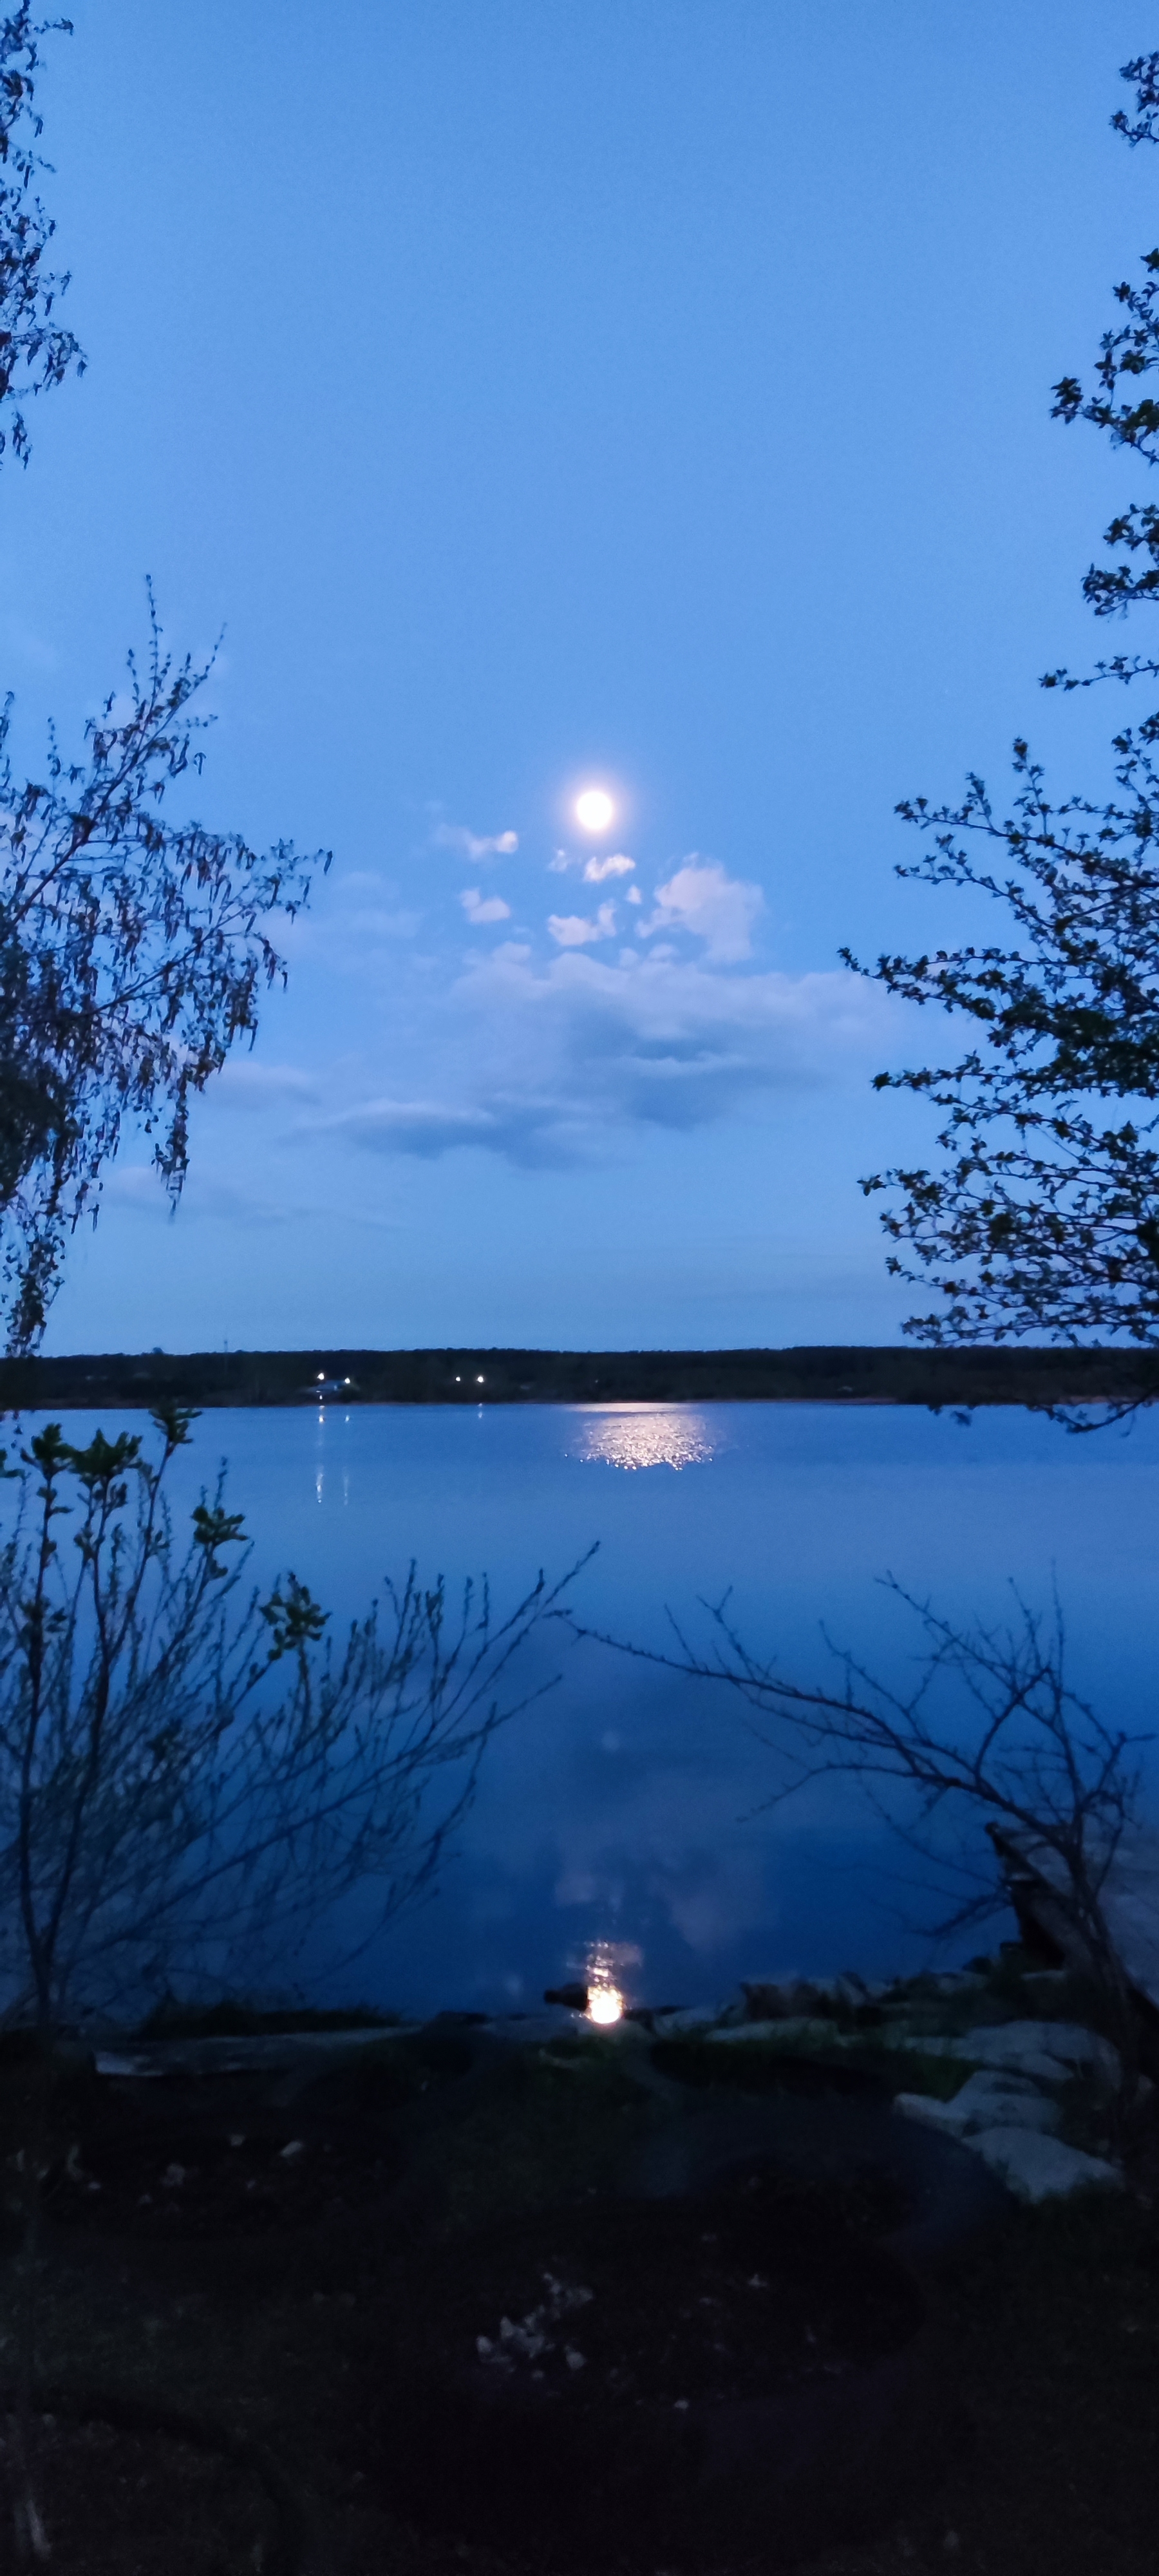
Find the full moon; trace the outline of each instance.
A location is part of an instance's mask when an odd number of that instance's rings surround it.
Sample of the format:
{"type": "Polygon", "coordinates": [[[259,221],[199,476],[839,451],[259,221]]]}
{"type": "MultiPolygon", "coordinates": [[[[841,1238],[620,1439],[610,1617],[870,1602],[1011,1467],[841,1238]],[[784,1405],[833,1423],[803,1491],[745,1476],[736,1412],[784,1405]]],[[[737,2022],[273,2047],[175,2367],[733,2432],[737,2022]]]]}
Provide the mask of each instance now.
{"type": "Polygon", "coordinates": [[[576,800],[575,811],[577,819],[585,830],[595,833],[601,833],[607,830],[613,820],[614,806],[611,798],[603,789],[591,788],[581,793],[576,800]]]}

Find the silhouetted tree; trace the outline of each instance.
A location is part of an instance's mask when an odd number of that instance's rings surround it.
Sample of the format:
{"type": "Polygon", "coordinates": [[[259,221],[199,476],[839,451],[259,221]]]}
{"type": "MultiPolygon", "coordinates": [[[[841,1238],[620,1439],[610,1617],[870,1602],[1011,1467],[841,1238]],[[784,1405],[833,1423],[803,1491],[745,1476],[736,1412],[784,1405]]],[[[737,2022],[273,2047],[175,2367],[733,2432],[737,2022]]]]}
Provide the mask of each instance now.
{"type": "MultiPolygon", "coordinates": [[[[907,958],[882,955],[871,973],[892,992],[972,1022],[972,1041],[958,1061],[877,1076],[877,1084],[928,1097],[943,1114],[940,1169],[896,1169],[866,1178],[864,1191],[901,1190],[884,1217],[894,1274],[937,1291],[942,1307],[910,1318],[903,1329],[930,1344],[1001,1341],[1038,1331],[1068,1342],[1123,1338],[1150,1349],[1159,1343],[1159,1153],[1154,1142],[1159,1081],[1159,712],[1113,737],[1115,794],[1050,802],[1042,770],[1023,739],[1014,743],[1015,797],[1001,814],[976,775],[958,807],[907,799],[897,809],[931,844],[900,876],[985,892],[1004,908],[1009,926],[999,942],[907,958]]],[[[1143,282],[1116,288],[1126,319],[1104,336],[1091,393],[1070,376],[1055,386],[1054,417],[1087,420],[1152,465],[1159,457],[1159,407],[1138,384],[1159,362],[1159,249],[1146,256],[1143,282]]],[[[1105,540],[1121,559],[1088,569],[1083,591],[1099,617],[1159,595],[1159,509],[1132,505],[1112,521],[1105,540]]],[[[1157,140],[1159,54],[1125,65],[1137,112],[1111,120],[1131,143],[1157,140]]],[[[1055,670],[1042,685],[1061,690],[1159,676],[1159,660],[1118,655],[1081,678],[1055,670]]]]}
{"type": "MultiPolygon", "coordinates": [[[[285,841],[259,856],[241,835],[214,831],[165,807],[173,789],[202,767],[198,736],[210,720],[191,711],[212,666],[165,655],[150,592],[150,646],[143,669],[129,656],[129,686],[87,724],[85,756],[67,761],[51,732],[42,774],[20,779],[9,756],[11,697],[0,716],[0,1242],[10,1349],[27,1350],[41,1336],[68,1234],[84,1213],[96,1217],[104,1175],[128,1118],[156,1137],[154,1160],[174,1200],[186,1176],[190,1105],[240,1037],[256,1033],[260,993],[285,971],[268,926],[276,915],[290,920],[308,895],[311,866],[285,841]]],[[[24,6],[0,20],[0,454],[29,459],[24,404],[84,365],[77,342],[52,319],[68,279],[45,272],[42,259],[54,228],[35,191],[40,120],[33,106],[39,40],[47,31],[24,6]]]]}
{"type": "Polygon", "coordinates": [[[1054,1913],[1091,1988],[1093,2011],[1120,2054],[1114,2123],[1120,2144],[1139,2092],[1140,2042],[1135,2003],[1106,1911],[1105,1893],[1118,1853],[1141,1827],[1142,1770],[1135,1756],[1154,1736],[1111,1727],[1068,1681],[1064,1622],[1058,1603],[1046,1620],[1015,1595],[1015,1618],[1006,1626],[955,1623],[888,1577],[887,1588],[917,1622],[921,1643],[902,1683],[885,1681],[848,1650],[833,1649],[837,1668],[830,1681],[797,1682],[745,1642],[724,1600],[700,1605],[708,1616],[707,1641],[699,1643],[673,1619],[675,1651],[665,1654],[604,1635],[600,1642],[693,1679],[729,1685],[755,1715],[754,1731],[775,1759],[776,1777],[761,1811],[828,1777],[850,1778],[882,1821],[962,1898],[923,1930],[940,1944],[1004,1910],[1010,1901],[1005,1870],[995,1871],[995,1852],[1022,1847],[1039,1854],[1049,1869],[1054,1913]]]}
{"type": "Polygon", "coordinates": [[[52,739],[43,778],[21,782],[7,756],[8,711],[0,722],[0,1199],[9,1305],[9,1347],[27,1351],[42,1331],[68,1232],[85,1212],[95,1217],[104,1174],[128,1118],[157,1136],[153,1159],[175,1200],[187,1170],[190,1101],[220,1068],[237,1037],[256,1034],[261,991],[286,972],[267,925],[276,913],[291,920],[307,898],[312,865],[329,866],[328,852],[305,863],[286,842],[260,856],[240,837],[166,814],[163,799],[203,758],[195,740],[207,721],[190,709],[211,668],[165,656],[150,598],[151,642],[143,672],[130,654],[128,692],[87,725],[88,758],[66,764],[52,739]]]}
{"type": "Polygon", "coordinates": [[[484,1749],[499,1725],[541,1692],[510,1690],[512,1666],[540,1621],[557,1607],[567,1585],[537,1583],[504,1619],[493,1618],[487,1585],[466,1587],[457,1611],[411,1572],[330,1648],[327,1616],[292,1572],[264,1596],[243,1590],[243,1516],[226,1509],[223,1480],[196,1505],[180,1538],[166,1501],[166,1475],[196,1416],[169,1405],[153,1413],[161,1454],[150,1460],[136,1435],[72,1444],[50,1423],[9,1468],[0,1452],[8,1503],[0,1555],[0,2019],[35,2037],[23,2085],[5,2087],[6,2202],[24,2222],[16,2275],[16,2380],[10,2481],[18,2566],[48,2557],[35,2468],[36,2354],[42,2187],[64,2146],[54,2137],[55,2045],[64,2016],[131,2014],[172,1986],[200,1995],[287,1972],[311,1933],[351,1894],[364,1901],[357,1948],[429,1886],[448,1839],[470,1806],[484,1749]]]}
{"type": "Polygon", "coordinates": [[[330,1647],[327,1616],[292,1572],[263,1596],[244,1590],[244,1517],[227,1509],[223,1479],[200,1500],[179,1537],[165,1499],[168,1470],[197,1416],[170,1404],[153,1412],[161,1453],[150,1461],[136,1435],[71,1444],[50,1423],[5,1471],[10,1505],[0,1549],[0,1969],[8,1988],[0,2010],[51,2040],[65,2016],[139,2008],[175,1975],[192,1992],[286,1970],[318,1923],[353,1889],[371,1901],[363,1941],[425,1888],[471,1798],[485,1744],[526,1695],[504,1701],[510,1669],[534,1628],[557,1606],[571,1577],[548,1592],[543,1576],[505,1619],[494,1619],[487,1586],[468,1586],[456,1614],[440,1580],[428,1591],[410,1574],[330,1647]]]}
{"type": "Polygon", "coordinates": [[[27,464],[30,442],[22,405],[37,394],[61,383],[72,368],[82,373],[86,362],[74,336],[53,320],[55,304],[69,284],[68,276],[45,272],[41,261],[56,228],[36,193],[36,172],[52,168],[34,150],[43,126],[34,106],[35,75],[39,66],[39,39],[48,32],[72,31],[69,20],[34,22],[30,6],[24,5],[0,20],[0,458],[8,451],[27,464]]]}

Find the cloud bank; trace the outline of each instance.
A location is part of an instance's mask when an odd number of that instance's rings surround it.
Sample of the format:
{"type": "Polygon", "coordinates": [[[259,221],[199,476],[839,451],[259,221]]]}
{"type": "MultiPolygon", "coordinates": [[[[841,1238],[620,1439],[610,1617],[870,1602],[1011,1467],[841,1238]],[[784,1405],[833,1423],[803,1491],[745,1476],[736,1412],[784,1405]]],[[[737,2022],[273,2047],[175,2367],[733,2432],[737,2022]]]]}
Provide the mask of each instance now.
{"type": "MultiPolygon", "coordinates": [[[[753,949],[765,902],[760,886],[730,876],[721,863],[690,853],[642,900],[633,858],[619,851],[567,859],[573,887],[593,890],[590,904],[573,912],[537,911],[534,876],[520,888],[518,927],[509,900],[477,883],[443,895],[405,956],[357,930],[344,969],[375,979],[375,1026],[334,1063],[322,1096],[300,1108],[297,1136],[339,1135],[360,1150],[430,1159],[469,1147],[527,1165],[582,1163],[620,1149],[633,1127],[687,1130],[749,1110],[758,1099],[863,1077],[897,1041],[896,1018],[879,988],[844,970],[796,975],[762,964],[753,949]]],[[[437,837],[467,856],[506,854],[516,835],[483,836],[443,824],[437,837]]],[[[365,883],[354,879],[355,907],[346,924],[366,923],[365,883]]],[[[286,1077],[271,1068],[271,1090],[286,1077]]]]}
{"type": "Polygon", "coordinates": [[[323,1123],[363,1148],[432,1157],[471,1144],[523,1164],[570,1163],[609,1149],[616,1133],[641,1123],[683,1131],[723,1117],[753,1097],[816,1087],[863,1070],[882,1051],[885,1002],[877,988],[844,971],[798,976],[772,971],[739,975],[660,951],[624,949],[617,961],[595,958],[578,942],[543,963],[526,944],[510,942],[468,965],[447,997],[456,1039],[441,1052],[441,1079],[415,1097],[397,1089],[362,1101],[323,1123]]]}

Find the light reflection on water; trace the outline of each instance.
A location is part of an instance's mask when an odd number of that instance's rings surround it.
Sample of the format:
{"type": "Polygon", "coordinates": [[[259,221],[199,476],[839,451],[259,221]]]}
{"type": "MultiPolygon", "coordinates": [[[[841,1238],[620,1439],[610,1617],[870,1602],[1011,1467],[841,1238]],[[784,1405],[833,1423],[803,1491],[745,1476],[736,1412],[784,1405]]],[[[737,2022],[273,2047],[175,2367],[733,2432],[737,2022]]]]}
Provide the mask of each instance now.
{"type": "Polygon", "coordinates": [[[638,1944],[599,1937],[587,1941],[579,1954],[573,1955],[570,1965],[579,1971],[588,1994],[586,2013],[589,2020],[598,2026],[612,2026],[622,2018],[629,2005],[629,1984],[631,1971],[643,1969],[644,1953],[638,1944]]]}
{"type": "Polygon", "coordinates": [[[705,1415],[685,1407],[630,1404],[605,1407],[582,1408],[582,1419],[569,1446],[569,1454],[585,1463],[602,1463],[629,1470],[666,1466],[676,1470],[711,1463],[721,1445],[719,1437],[714,1438],[705,1415]]]}

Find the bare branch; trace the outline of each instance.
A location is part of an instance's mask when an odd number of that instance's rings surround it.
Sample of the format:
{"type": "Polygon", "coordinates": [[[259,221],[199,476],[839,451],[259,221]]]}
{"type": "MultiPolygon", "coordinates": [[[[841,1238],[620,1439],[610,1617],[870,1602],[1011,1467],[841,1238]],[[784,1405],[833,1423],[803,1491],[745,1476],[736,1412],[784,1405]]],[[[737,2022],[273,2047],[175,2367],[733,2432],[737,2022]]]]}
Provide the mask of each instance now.
{"type": "Polygon", "coordinates": [[[41,2024],[51,2030],[67,2012],[121,2009],[178,1973],[194,1987],[288,1961],[356,1888],[371,1902],[361,1942],[426,1890],[474,1795],[481,1760],[494,1732],[552,1686],[513,1687],[515,1663],[544,1618],[558,1618],[577,1569],[553,1586],[542,1577],[505,1617],[496,1617],[487,1587],[468,1584],[454,1609],[441,1582],[422,1587],[414,1567],[336,1641],[306,1586],[291,1572],[264,1598],[245,1588],[247,1550],[241,1516],[225,1510],[222,1480],[179,1539],[163,1499],[162,1477],[189,1424],[158,1417],[164,1443],[159,1465],[139,1457],[140,1441],[95,1439],[78,1450],[49,1425],[25,1452],[0,1565],[0,1959],[16,1998],[34,1991],[41,2024]],[[80,1496],[72,1545],[58,1548],[53,1527],[80,1496]]]}

